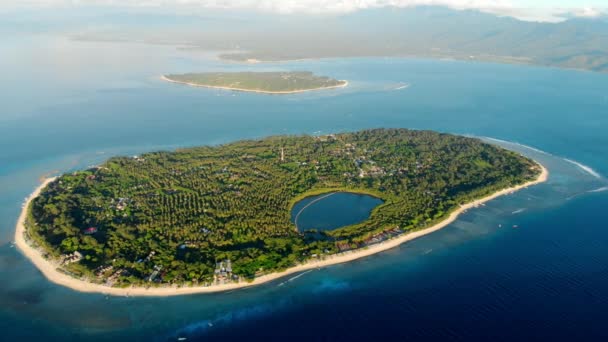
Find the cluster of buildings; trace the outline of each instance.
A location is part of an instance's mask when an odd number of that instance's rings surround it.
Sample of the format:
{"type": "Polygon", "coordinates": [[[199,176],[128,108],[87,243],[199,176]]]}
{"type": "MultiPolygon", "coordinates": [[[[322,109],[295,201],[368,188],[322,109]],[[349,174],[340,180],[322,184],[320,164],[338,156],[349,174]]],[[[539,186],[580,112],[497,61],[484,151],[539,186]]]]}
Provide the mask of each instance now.
{"type": "Polygon", "coordinates": [[[156,280],[159,274],[162,269],[162,266],[156,265],[154,266],[154,270],[150,275],[147,280],[148,282],[152,282],[156,280]]]}
{"type": "Polygon", "coordinates": [[[113,286],[117,279],[122,275],[128,275],[128,272],[124,270],[120,269],[118,270],[117,270],[113,273],[106,279],[105,284],[107,286],[113,286]]]}
{"type": "Polygon", "coordinates": [[[120,211],[123,211],[127,206],[131,200],[128,198],[119,198],[117,203],[116,205],[116,209],[120,211]]]}
{"type": "Polygon", "coordinates": [[[80,261],[83,257],[83,256],[80,252],[76,251],[74,252],[69,254],[65,254],[61,256],[60,260],[60,264],[62,265],[66,265],[80,261]]]}
{"type": "Polygon", "coordinates": [[[402,234],[403,232],[398,226],[397,227],[375,234],[364,240],[363,242],[365,246],[368,246],[385,241],[392,238],[402,234]]]}
{"type": "Polygon", "coordinates": [[[95,271],[94,271],[97,277],[101,277],[108,272],[114,269],[112,265],[107,265],[109,266],[100,266],[95,269],[95,271]]]}
{"type": "Polygon", "coordinates": [[[336,139],[336,138],[335,134],[330,134],[328,135],[324,135],[316,136],[315,138],[319,141],[324,142],[331,141],[335,141],[336,139]]]}
{"type": "Polygon", "coordinates": [[[336,243],[336,247],[337,247],[339,252],[345,252],[353,249],[350,243],[351,242],[345,241],[347,240],[343,240],[341,241],[337,241],[336,243]]]}
{"type": "Polygon", "coordinates": [[[139,259],[135,262],[138,263],[147,262],[151,260],[151,259],[156,253],[155,251],[151,251],[145,259],[139,259]]]}
{"type": "Polygon", "coordinates": [[[375,162],[371,160],[367,160],[365,156],[361,156],[361,157],[354,159],[354,163],[358,170],[358,175],[361,179],[367,176],[375,177],[382,176],[386,175],[386,171],[382,167],[378,166],[375,162]]]}
{"type": "Polygon", "coordinates": [[[137,155],[134,155],[132,158],[138,162],[145,162],[145,158],[143,158],[137,155]]]}
{"type": "Polygon", "coordinates": [[[221,284],[234,280],[238,280],[238,276],[234,275],[232,272],[232,265],[230,259],[227,259],[216,263],[216,268],[214,272],[214,282],[221,284]]]}
{"type": "Polygon", "coordinates": [[[355,246],[350,242],[346,240],[337,241],[336,246],[339,252],[346,252],[354,249],[373,245],[385,241],[403,234],[403,230],[401,230],[399,226],[394,227],[379,233],[374,234],[364,240],[362,243],[355,246]]]}

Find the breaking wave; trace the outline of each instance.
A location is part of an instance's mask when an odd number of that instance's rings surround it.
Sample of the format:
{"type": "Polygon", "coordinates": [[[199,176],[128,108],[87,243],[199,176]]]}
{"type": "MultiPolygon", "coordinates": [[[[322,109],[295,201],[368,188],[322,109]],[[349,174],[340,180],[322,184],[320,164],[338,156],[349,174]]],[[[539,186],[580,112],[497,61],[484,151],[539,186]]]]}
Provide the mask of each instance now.
{"type": "Polygon", "coordinates": [[[565,158],[562,158],[566,161],[577,166],[589,174],[597,178],[602,178],[602,176],[600,174],[590,167],[580,163],[576,161],[565,158]]]}
{"type": "MultiPolygon", "coordinates": [[[[497,142],[502,143],[511,144],[525,148],[542,154],[550,156],[555,156],[548,152],[535,148],[531,146],[522,144],[520,143],[503,140],[490,137],[481,137],[488,140],[497,142]]],[[[589,166],[588,166],[573,160],[565,158],[562,159],[565,161],[577,166],[581,169],[594,177],[599,179],[603,176],[589,166]]]]}
{"type": "Polygon", "coordinates": [[[501,143],[505,143],[514,145],[528,149],[545,155],[552,156],[553,156],[551,153],[541,150],[531,146],[515,142],[503,140],[489,137],[482,137],[485,139],[501,143]]]}

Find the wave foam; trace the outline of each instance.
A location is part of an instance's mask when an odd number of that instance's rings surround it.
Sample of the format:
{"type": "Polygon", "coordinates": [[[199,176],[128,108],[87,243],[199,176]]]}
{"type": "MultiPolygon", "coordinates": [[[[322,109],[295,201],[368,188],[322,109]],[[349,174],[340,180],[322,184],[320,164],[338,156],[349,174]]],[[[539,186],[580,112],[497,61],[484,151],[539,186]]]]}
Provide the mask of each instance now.
{"type": "Polygon", "coordinates": [[[606,187],[597,188],[599,189],[589,190],[588,193],[596,193],[608,191],[608,186],[604,186],[606,187]]]}
{"type": "Polygon", "coordinates": [[[565,158],[562,158],[566,161],[572,164],[577,166],[589,174],[597,178],[602,178],[602,176],[600,174],[590,167],[580,163],[576,161],[565,158]]]}
{"type": "Polygon", "coordinates": [[[514,145],[531,150],[536,152],[539,153],[550,156],[554,156],[550,153],[531,146],[515,142],[498,139],[490,137],[482,137],[486,139],[497,142],[510,144],[514,145]]]}
{"type": "MultiPolygon", "coordinates": [[[[550,156],[555,156],[548,152],[526,145],[520,143],[503,140],[490,137],[482,137],[488,140],[497,142],[511,144],[525,148],[536,152],[550,156]]],[[[581,169],[594,177],[599,179],[604,177],[592,168],[588,166],[573,160],[565,158],[562,159],[568,162],[577,166],[581,169]]]]}

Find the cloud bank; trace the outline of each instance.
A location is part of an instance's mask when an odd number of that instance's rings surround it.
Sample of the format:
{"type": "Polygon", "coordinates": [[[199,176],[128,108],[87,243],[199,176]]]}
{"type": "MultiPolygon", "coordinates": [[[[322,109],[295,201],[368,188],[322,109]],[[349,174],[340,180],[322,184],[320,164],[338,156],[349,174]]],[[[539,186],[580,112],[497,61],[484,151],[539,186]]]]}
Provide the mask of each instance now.
{"type": "Polygon", "coordinates": [[[88,5],[126,7],[190,8],[199,10],[212,9],[252,10],[283,14],[339,14],[374,8],[393,7],[402,8],[420,6],[443,6],[460,10],[477,10],[498,15],[509,16],[525,20],[552,21],[557,21],[570,17],[595,17],[606,14],[605,9],[585,7],[571,9],[557,8],[536,8],[532,5],[527,8],[515,5],[512,0],[2,0],[0,7],[22,7],[84,6],[88,5]]]}

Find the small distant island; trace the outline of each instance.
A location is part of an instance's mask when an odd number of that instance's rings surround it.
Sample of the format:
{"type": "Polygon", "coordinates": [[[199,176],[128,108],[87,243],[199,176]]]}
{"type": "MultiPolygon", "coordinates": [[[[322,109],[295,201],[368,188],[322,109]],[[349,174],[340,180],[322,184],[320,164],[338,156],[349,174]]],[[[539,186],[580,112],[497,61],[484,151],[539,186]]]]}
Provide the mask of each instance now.
{"type": "Polygon", "coordinates": [[[316,76],[312,72],[302,71],[295,71],[293,72],[218,72],[196,73],[177,74],[163,75],[161,78],[166,81],[176,83],[192,86],[214,88],[239,91],[272,94],[289,94],[320,90],[338,88],[347,86],[349,82],[342,80],[337,80],[323,76],[316,76]]]}
{"type": "Polygon", "coordinates": [[[519,154],[472,138],[432,132],[401,129],[376,129],[357,132],[319,136],[275,136],[257,140],[246,140],[223,145],[188,148],[169,152],[155,152],[129,157],[113,157],[99,166],[46,180],[25,203],[16,228],[16,244],[51,281],[80,291],[122,295],[158,296],[223,291],[263,283],[292,273],[353,260],[382,251],[443,228],[456,219],[460,213],[495,198],[547,180],[547,170],[538,163],[519,154]],[[365,221],[336,229],[299,231],[290,218],[290,211],[299,201],[312,196],[336,192],[370,195],[382,200],[365,221]]]}

